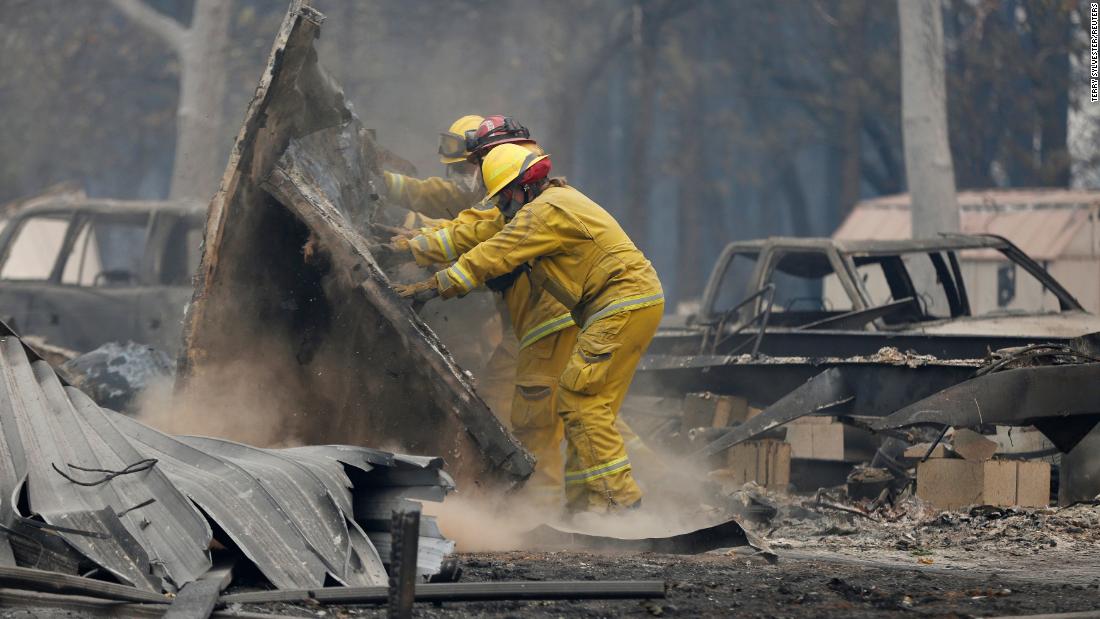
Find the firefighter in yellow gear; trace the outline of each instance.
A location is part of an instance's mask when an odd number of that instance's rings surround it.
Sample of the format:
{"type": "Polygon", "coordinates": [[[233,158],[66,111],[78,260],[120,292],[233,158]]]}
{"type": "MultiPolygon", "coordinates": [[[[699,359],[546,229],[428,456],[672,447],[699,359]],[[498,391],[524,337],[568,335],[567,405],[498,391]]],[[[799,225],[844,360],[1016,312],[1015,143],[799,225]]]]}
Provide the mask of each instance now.
{"type": "Polygon", "coordinates": [[[534,291],[545,290],[567,308],[581,332],[558,379],[557,413],[563,419],[569,465],[565,473],[567,506],[572,510],[611,511],[640,504],[641,491],[634,481],[622,434],[616,429],[617,416],[638,362],[657,329],[663,311],[664,295],[655,270],[610,214],[561,179],[548,180],[549,158],[507,143],[490,151],[482,161],[482,174],[489,199],[494,198],[506,224],[497,233],[461,256],[452,266],[437,273],[434,284],[444,299],[466,294],[488,280],[518,271],[527,273],[534,291]]]}
{"type": "MultiPolygon", "coordinates": [[[[455,221],[467,222],[491,215],[484,210],[468,208],[484,199],[484,191],[477,177],[477,165],[467,160],[470,155],[466,135],[468,131],[476,131],[485,119],[479,115],[465,115],[453,122],[448,129],[440,134],[439,153],[441,162],[445,167],[445,178],[434,177],[423,180],[387,171],[383,173],[389,202],[411,210],[404,223],[406,228],[426,231],[455,221]]],[[[508,335],[507,314],[498,301],[504,337],[479,372],[479,391],[494,413],[506,420],[512,397],[515,361],[517,352],[516,345],[508,335]]],[[[408,233],[394,236],[390,244],[397,250],[408,250],[408,233]]]]}
{"type": "MultiPolygon", "coordinates": [[[[514,364],[514,386],[510,409],[510,426],[514,434],[536,459],[536,469],[525,485],[523,495],[535,505],[555,508],[561,505],[563,497],[563,460],[561,450],[564,426],[555,411],[558,389],[558,378],[572,351],[578,332],[568,311],[549,294],[533,294],[528,273],[520,272],[490,281],[488,286],[502,293],[519,347],[514,364]]],[[[427,251],[420,250],[417,237],[412,244],[412,253],[420,264],[452,262],[438,243],[429,243],[427,251]]],[[[460,253],[467,248],[457,247],[460,253]]]]}
{"type": "Polygon", "coordinates": [[[476,130],[485,118],[478,115],[466,115],[456,120],[446,131],[441,133],[439,149],[440,161],[445,167],[445,178],[434,177],[423,180],[387,171],[383,173],[388,198],[394,203],[407,208],[429,218],[452,219],[463,209],[479,201],[483,194],[476,177],[477,165],[466,160],[470,153],[467,149],[466,132],[476,130]]]}
{"type": "MultiPolygon", "coordinates": [[[[537,460],[536,472],[525,486],[543,504],[560,503],[564,481],[560,445],[563,438],[562,418],[555,411],[558,379],[568,362],[579,333],[570,312],[545,290],[538,296],[531,296],[530,280],[525,272],[515,277],[515,283],[502,292],[520,348],[515,361],[516,388],[511,405],[511,426],[514,433],[537,460]]],[[[422,266],[449,263],[503,229],[504,220],[498,209],[491,207],[481,212],[494,215],[452,221],[433,229],[422,230],[422,234],[410,240],[410,249],[416,262],[422,266]]],[[[616,415],[615,424],[627,445],[629,455],[647,462],[653,469],[664,466],[659,456],[639,437],[622,417],[616,415]]],[[[585,468],[573,462],[565,462],[570,469],[585,468]]]]}
{"type": "MultiPolygon", "coordinates": [[[[517,437],[537,459],[538,467],[525,486],[525,491],[531,499],[545,505],[560,505],[562,492],[561,423],[554,424],[553,405],[557,372],[548,372],[542,367],[558,348],[565,349],[556,356],[568,355],[572,342],[557,343],[558,329],[544,329],[537,340],[532,340],[520,350],[517,343],[525,323],[542,324],[550,313],[568,316],[568,311],[559,306],[551,308],[545,303],[529,303],[530,283],[525,279],[517,282],[502,281],[496,286],[503,294],[506,310],[500,313],[506,320],[511,319],[516,338],[506,336],[494,351],[482,373],[479,391],[497,414],[503,414],[517,437]]],[[[420,235],[414,239],[395,237],[392,242],[397,250],[410,250],[420,266],[452,263],[460,253],[477,244],[457,246],[451,241],[449,230],[499,218],[499,211],[484,205],[474,208],[484,197],[483,187],[472,193],[449,179],[434,178],[422,181],[386,172],[386,183],[392,200],[419,213],[419,218],[408,223],[418,224],[420,235]],[[432,220],[424,215],[454,218],[432,220]]],[[[517,143],[531,152],[544,154],[525,129],[503,116],[468,116],[459,119],[441,137],[440,160],[450,168],[477,157],[498,144],[517,143]],[[470,143],[464,139],[467,131],[474,131],[482,146],[480,155],[467,150],[470,143]]]]}

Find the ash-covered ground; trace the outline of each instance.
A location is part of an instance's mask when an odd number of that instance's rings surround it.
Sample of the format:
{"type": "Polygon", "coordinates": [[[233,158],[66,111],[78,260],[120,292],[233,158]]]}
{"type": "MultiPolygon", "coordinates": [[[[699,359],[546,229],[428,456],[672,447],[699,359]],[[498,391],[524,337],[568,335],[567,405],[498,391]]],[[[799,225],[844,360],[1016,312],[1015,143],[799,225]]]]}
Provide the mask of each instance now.
{"type": "MultiPolygon", "coordinates": [[[[909,496],[894,505],[867,510],[869,504],[802,496],[767,495],[755,490],[752,495],[776,508],[773,518],[745,525],[766,537],[779,559],[773,564],[743,548],[691,556],[647,554],[614,555],[542,550],[460,554],[464,581],[663,579],[668,583],[668,598],[659,600],[565,601],[416,604],[418,617],[484,616],[527,617],[576,617],[647,616],[873,617],[898,615],[940,617],[987,617],[1094,610],[1100,606],[1100,506],[1092,504],[1043,509],[981,508],[952,512],[939,511],[909,496]],[[866,512],[863,516],[837,507],[866,512]]],[[[261,605],[231,610],[333,617],[382,616],[386,609],[376,606],[261,605]]]]}

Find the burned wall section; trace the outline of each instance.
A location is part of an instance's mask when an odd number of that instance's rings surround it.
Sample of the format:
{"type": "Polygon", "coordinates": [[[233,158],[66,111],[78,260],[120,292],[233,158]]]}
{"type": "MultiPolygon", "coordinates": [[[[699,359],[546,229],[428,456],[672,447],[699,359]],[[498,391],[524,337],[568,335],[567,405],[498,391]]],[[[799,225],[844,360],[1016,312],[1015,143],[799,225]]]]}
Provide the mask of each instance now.
{"type": "Polygon", "coordinates": [[[273,442],[352,443],[401,448],[409,452],[442,456],[464,492],[482,486],[511,486],[530,475],[532,459],[475,394],[469,379],[407,303],[394,293],[362,235],[382,201],[378,149],[346,103],[339,88],[319,66],[313,46],[323,17],[302,2],[294,2],[277,38],[268,67],[249,110],[221,184],[209,210],[204,253],[193,302],[188,313],[178,389],[183,395],[201,393],[210,402],[209,415],[251,415],[255,424],[274,429],[273,442]],[[216,402],[222,391],[232,394],[230,406],[216,402]]]}

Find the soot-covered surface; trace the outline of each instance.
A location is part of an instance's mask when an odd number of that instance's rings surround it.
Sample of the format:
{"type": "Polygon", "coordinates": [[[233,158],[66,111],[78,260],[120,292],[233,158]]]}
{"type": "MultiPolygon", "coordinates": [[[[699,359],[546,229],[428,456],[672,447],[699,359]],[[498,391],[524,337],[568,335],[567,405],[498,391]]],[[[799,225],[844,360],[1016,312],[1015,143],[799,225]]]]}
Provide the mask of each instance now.
{"type": "Polygon", "coordinates": [[[324,17],[301,2],[293,4],[278,36],[269,65],[245,121],[219,191],[211,204],[199,281],[185,328],[186,350],[181,365],[186,388],[201,390],[233,373],[241,373],[236,389],[253,389],[265,408],[256,422],[275,426],[283,442],[339,442],[398,447],[408,452],[443,456],[463,492],[474,492],[484,485],[509,486],[530,475],[532,458],[500,424],[476,394],[469,379],[407,303],[394,294],[361,235],[382,200],[378,149],[344,100],[341,90],[318,64],[313,44],[324,17]]]}

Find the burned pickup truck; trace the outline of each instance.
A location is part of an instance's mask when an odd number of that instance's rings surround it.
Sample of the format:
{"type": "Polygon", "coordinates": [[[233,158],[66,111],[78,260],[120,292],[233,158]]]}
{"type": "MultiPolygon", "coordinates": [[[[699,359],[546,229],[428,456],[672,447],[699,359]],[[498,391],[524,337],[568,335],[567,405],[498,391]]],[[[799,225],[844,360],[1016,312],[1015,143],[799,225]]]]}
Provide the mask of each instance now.
{"type": "Polygon", "coordinates": [[[199,262],[204,220],[204,205],[194,202],[129,201],[43,197],[15,212],[5,223],[0,239],[0,313],[5,323],[25,334],[62,348],[85,352],[108,342],[131,340],[167,351],[178,350],[184,311],[192,293],[191,278],[199,262]]]}
{"type": "Polygon", "coordinates": [[[1100,318],[1087,313],[1069,292],[1011,242],[996,236],[954,236],[914,241],[848,241],[778,238],[729,244],[712,272],[699,313],[680,325],[662,327],[640,367],[632,395],[674,397],[701,391],[741,396],[764,412],[706,447],[705,452],[713,453],[805,414],[886,418],[872,424],[881,429],[923,423],[961,425],[975,412],[974,423],[999,423],[976,411],[983,397],[999,396],[1001,421],[1028,426],[1044,415],[1084,416],[1058,425],[1066,435],[1053,437],[1042,422],[1033,423],[1066,451],[1095,424],[1100,404],[1062,402],[1029,410],[1004,405],[1004,393],[1026,402],[1031,388],[1079,395],[1097,366],[1087,334],[1100,331],[1100,318]],[[950,389],[968,385],[999,361],[1001,392],[968,393],[969,412],[959,417],[950,389]],[[1017,354],[1037,365],[1069,362],[1083,366],[1074,372],[1057,371],[1054,381],[1030,382],[1031,373],[1048,368],[1018,367],[1017,354]],[[926,417],[903,412],[935,394],[941,396],[940,406],[917,407],[926,417]],[[993,269],[980,269],[983,260],[993,263],[993,269]],[[1028,373],[1012,382],[1011,372],[1028,373]]]}

